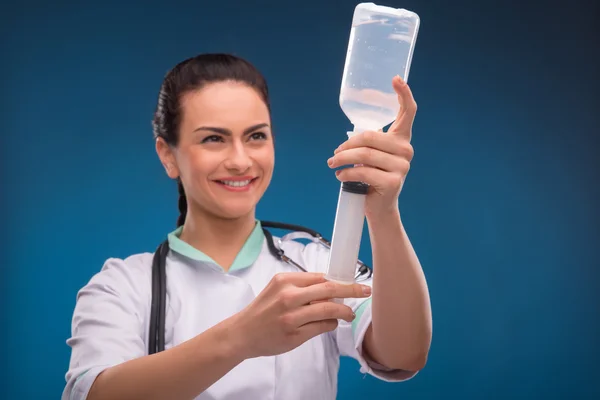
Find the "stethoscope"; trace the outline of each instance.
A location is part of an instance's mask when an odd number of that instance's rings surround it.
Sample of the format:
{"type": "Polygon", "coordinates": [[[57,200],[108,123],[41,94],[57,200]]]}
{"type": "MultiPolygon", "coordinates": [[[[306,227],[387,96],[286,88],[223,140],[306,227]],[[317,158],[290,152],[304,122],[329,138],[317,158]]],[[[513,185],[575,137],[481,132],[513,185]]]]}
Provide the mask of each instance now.
{"type": "MultiPolygon", "coordinates": [[[[149,354],[153,354],[164,350],[165,345],[166,289],[166,260],[169,249],[169,243],[166,239],[159,246],[154,254],[152,266],[152,292],[149,343],[149,354]]],[[[302,226],[268,221],[261,221],[261,223],[269,251],[274,257],[299,269],[303,272],[307,272],[305,268],[286,255],[281,246],[284,241],[300,239],[306,239],[330,249],[331,243],[325,239],[318,232],[302,226]],[[277,240],[277,245],[272,235],[266,228],[278,229],[292,231],[277,240]]],[[[372,275],[372,269],[358,259],[357,266],[356,281],[368,280],[372,275]]]]}

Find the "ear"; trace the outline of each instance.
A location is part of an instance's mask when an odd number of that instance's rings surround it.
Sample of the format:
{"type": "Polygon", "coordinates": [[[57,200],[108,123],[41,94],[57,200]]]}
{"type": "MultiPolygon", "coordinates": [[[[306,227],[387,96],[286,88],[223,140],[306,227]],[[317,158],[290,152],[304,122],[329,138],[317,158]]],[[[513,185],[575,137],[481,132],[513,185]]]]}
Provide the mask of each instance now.
{"type": "Polygon", "coordinates": [[[172,148],[166,143],[164,139],[159,137],[156,140],[155,148],[159,158],[167,174],[171,179],[175,179],[179,177],[179,172],[174,152],[172,148]]]}

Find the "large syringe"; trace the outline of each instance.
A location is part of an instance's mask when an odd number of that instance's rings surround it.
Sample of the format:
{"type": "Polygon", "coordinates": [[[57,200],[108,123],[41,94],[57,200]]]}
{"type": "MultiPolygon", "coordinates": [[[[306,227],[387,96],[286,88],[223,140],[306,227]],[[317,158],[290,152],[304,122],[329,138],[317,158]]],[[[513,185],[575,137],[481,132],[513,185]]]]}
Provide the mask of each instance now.
{"type": "MultiPolygon", "coordinates": [[[[407,80],[420,22],[418,15],[410,11],[381,6],[370,3],[361,3],[355,8],[340,92],[340,107],[354,126],[353,131],[347,133],[349,137],[367,130],[378,131],[393,122],[399,110],[398,98],[392,86],[392,78],[398,74],[403,80],[407,80]]],[[[343,182],[340,189],[326,277],[330,280],[349,284],[354,282],[365,216],[365,199],[369,188],[367,184],[360,182],[343,182]]]]}

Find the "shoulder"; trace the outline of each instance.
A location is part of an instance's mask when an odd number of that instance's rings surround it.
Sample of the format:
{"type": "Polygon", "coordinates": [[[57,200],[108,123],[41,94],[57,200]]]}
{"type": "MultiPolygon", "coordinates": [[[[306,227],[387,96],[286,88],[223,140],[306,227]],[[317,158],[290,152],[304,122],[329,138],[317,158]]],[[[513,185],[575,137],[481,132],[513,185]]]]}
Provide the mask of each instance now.
{"type": "Polygon", "coordinates": [[[153,253],[139,253],[123,258],[112,257],[107,259],[96,277],[104,277],[108,279],[118,277],[122,278],[141,279],[151,276],[153,253]]]}
{"type": "Polygon", "coordinates": [[[69,341],[70,345],[75,346],[79,343],[84,343],[84,346],[92,346],[99,337],[118,336],[124,337],[128,332],[141,332],[145,324],[150,306],[151,290],[151,266],[153,254],[143,253],[130,256],[126,258],[108,258],[101,267],[77,293],[72,320],[72,337],[69,341]]]}
{"type": "Polygon", "coordinates": [[[140,253],[123,258],[111,257],[105,260],[99,271],[93,275],[87,284],[78,292],[78,298],[87,292],[100,292],[109,293],[120,297],[126,295],[133,295],[142,296],[150,290],[153,253],[140,253]]]}

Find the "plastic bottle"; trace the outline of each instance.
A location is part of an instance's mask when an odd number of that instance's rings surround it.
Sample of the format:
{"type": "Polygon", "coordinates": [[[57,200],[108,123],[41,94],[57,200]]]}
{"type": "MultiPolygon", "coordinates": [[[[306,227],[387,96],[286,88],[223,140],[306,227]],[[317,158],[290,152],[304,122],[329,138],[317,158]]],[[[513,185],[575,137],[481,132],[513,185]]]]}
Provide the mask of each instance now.
{"type": "MultiPolygon", "coordinates": [[[[418,15],[411,11],[376,5],[372,3],[360,3],[355,7],[340,93],[340,106],[354,127],[353,131],[347,133],[349,137],[366,130],[379,130],[393,122],[399,110],[398,98],[392,86],[392,79],[397,74],[407,82],[420,22],[418,15]]],[[[333,281],[350,284],[355,281],[356,267],[364,223],[364,204],[368,186],[360,182],[343,182],[340,190],[326,278],[333,281]]]]}

